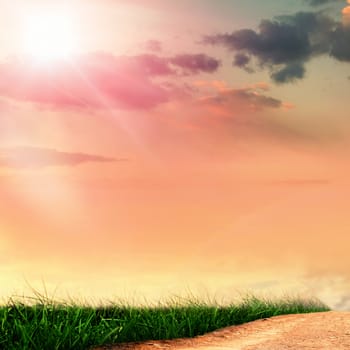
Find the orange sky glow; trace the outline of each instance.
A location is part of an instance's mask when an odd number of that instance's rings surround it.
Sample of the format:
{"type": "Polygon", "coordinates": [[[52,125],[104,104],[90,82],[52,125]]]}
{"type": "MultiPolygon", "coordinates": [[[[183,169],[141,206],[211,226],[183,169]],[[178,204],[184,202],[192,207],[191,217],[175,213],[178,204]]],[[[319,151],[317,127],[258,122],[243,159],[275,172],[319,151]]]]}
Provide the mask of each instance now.
{"type": "Polygon", "coordinates": [[[42,291],[44,281],[49,292],[63,298],[68,295],[92,300],[119,298],[154,301],[189,292],[228,301],[245,291],[266,295],[286,293],[316,296],[334,309],[349,310],[350,266],[349,254],[350,164],[348,155],[350,126],[347,104],[350,84],[350,1],[276,1],[238,0],[144,1],[102,0],[82,1],[0,0],[0,19],[5,29],[0,37],[0,298],[30,292],[29,285],[42,291]]]}

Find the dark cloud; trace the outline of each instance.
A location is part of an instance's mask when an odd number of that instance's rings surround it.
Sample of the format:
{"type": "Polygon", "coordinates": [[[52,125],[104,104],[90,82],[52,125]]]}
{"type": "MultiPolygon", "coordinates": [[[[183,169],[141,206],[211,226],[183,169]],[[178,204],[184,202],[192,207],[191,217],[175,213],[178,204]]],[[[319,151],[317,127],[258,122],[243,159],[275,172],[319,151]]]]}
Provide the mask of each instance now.
{"type": "Polygon", "coordinates": [[[350,62],[350,27],[344,26],[338,26],[338,27],[333,33],[332,38],[332,42],[333,44],[330,53],[333,57],[340,61],[350,62]]]}
{"type": "Polygon", "coordinates": [[[204,54],[184,54],[178,55],[173,57],[168,60],[173,65],[183,70],[185,74],[197,74],[201,72],[210,73],[216,72],[220,65],[220,61],[204,54]]]}
{"type": "Polygon", "coordinates": [[[116,56],[105,53],[95,53],[78,56],[68,62],[63,60],[55,63],[52,67],[37,65],[27,58],[12,60],[0,64],[0,95],[14,99],[49,105],[56,107],[70,107],[108,109],[114,108],[127,109],[150,109],[173,98],[175,93],[164,84],[155,79],[157,77],[178,76],[191,74],[212,73],[219,67],[220,61],[203,54],[186,54],[169,57],[162,57],[152,54],[146,54],[134,56],[116,56]]]}
{"type": "Polygon", "coordinates": [[[303,0],[306,2],[311,6],[319,6],[327,4],[330,4],[340,2],[345,2],[342,0],[303,0]]]}
{"type": "Polygon", "coordinates": [[[266,68],[270,70],[272,79],[279,83],[293,82],[304,77],[305,73],[305,64],[311,59],[320,55],[330,55],[340,61],[350,61],[350,26],[346,26],[341,22],[335,20],[323,12],[300,12],[293,15],[276,17],[272,20],[261,20],[258,30],[244,29],[229,33],[205,36],[202,41],[207,44],[224,46],[229,50],[235,51],[234,65],[244,69],[253,57],[260,68],[266,68]]]}
{"type": "Polygon", "coordinates": [[[85,163],[94,162],[100,163],[120,161],[125,159],[118,159],[82,153],[74,153],[58,151],[53,149],[49,149],[32,147],[18,147],[16,148],[0,149],[0,167],[13,168],[39,168],[55,166],[76,166],[85,163]]]}
{"type": "Polygon", "coordinates": [[[271,75],[273,80],[278,83],[281,83],[292,82],[298,79],[302,79],[304,77],[305,73],[305,68],[300,64],[296,63],[292,63],[292,64],[287,65],[283,68],[280,70],[275,72],[271,75]]]}
{"type": "Polygon", "coordinates": [[[235,66],[244,69],[249,72],[253,72],[253,71],[248,65],[251,61],[251,57],[246,54],[242,53],[238,53],[234,56],[233,65],[235,66]]]}

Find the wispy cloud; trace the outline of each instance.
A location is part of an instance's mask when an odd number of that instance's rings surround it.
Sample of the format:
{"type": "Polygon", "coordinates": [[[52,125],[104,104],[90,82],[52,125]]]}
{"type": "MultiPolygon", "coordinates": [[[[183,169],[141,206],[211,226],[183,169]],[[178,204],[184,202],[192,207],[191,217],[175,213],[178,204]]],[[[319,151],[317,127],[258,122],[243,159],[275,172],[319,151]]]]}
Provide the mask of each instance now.
{"type": "Polygon", "coordinates": [[[305,187],[312,186],[326,186],[331,184],[331,183],[330,179],[314,178],[306,178],[304,179],[287,179],[272,181],[269,183],[273,185],[288,186],[294,186],[298,187],[301,186],[305,187]]]}
{"type": "MultiPolygon", "coordinates": [[[[224,114],[229,114],[233,115],[237,113],[244,113],[248,112],[253,113],[261,111],[265,109],[278,109],[284,107],[284,103],[280,100],[265,94],[268,89],[268,85],[264,83],[256,84],[247,87],[239,88],[230,88],[223,83],[215,82],[211,82],[215,92],[199,99],[200,104],[206,106],[224,114]]],[[[198,83],[202,86],[205,82],[198,83]]]]}
{"type": "Polygon", "coordinates": [[[84,163],[88,163],[92,162],[97,163],[101,163],[121,161],[126,159],[119,159],[83,153],[62,152],[54,149],[50,149],[33,147],[17,147],[15,148],[6,148],[0,149],[0,167],[7,168],[13,168],[17,169],[24,168],[42,168],[56,166],[76,166],[84,163]]]}

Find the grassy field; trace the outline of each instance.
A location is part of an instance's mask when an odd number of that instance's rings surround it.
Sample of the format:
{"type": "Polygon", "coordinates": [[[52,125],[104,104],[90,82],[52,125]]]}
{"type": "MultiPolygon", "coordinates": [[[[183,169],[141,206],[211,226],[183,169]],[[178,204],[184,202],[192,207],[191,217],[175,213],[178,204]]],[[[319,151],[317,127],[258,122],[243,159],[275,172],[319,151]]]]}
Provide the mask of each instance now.
{"type": "Polygon", "coordinates": [[[72,302],[68,304],[55,302],[39,295],[32,300],[31,304],[10,299],[6,305],[0,306],[0,349],[9,350],[24,350],[28,349],[43,350],[66,349],[85,350],[95,346],[109,343],[180,338],[200,335],[227,326],[240,324],[262,318],[285,314],[329,311],[328,307],[317,300],[304,300],[300,298],[267,299],[250,296],[243,297],[241,301],[227,306],[221,306],[214,302],[202,302],[192,298],[180,301],[175,298],[169,302],[150,307],[138,307],[126,304],[112,304],[102,307],[83,305],[72,302]]]}

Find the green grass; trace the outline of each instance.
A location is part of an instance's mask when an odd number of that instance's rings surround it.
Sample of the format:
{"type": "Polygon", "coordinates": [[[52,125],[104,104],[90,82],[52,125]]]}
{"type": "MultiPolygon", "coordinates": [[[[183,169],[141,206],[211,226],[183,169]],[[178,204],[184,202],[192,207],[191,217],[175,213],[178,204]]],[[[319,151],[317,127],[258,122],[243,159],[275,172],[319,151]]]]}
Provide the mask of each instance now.
{"type": "Polygon", "coordinates": [[[66,349],[85,350],[98,345],[121,342],[168,339],[197,336],[221,328],[232,325],[236,325],[262,318],[285,314],[329,311],[328,307],[316,299],[304,300],[300,297],[275,299],[258,298],[251,295],[243,297],[241,301],[221,307],[217,302],[203,302],[193,297],[182,301],[178,298],[156,306],[144,307],[116,303],[105,306],[95,306],[83,305],[72,302],[68,303],[59,303],[37,294],[30,304],[10,299],[6,305],[0,306],[0,349],[11,350],[26,349],[45,350],[66,349]]]}

